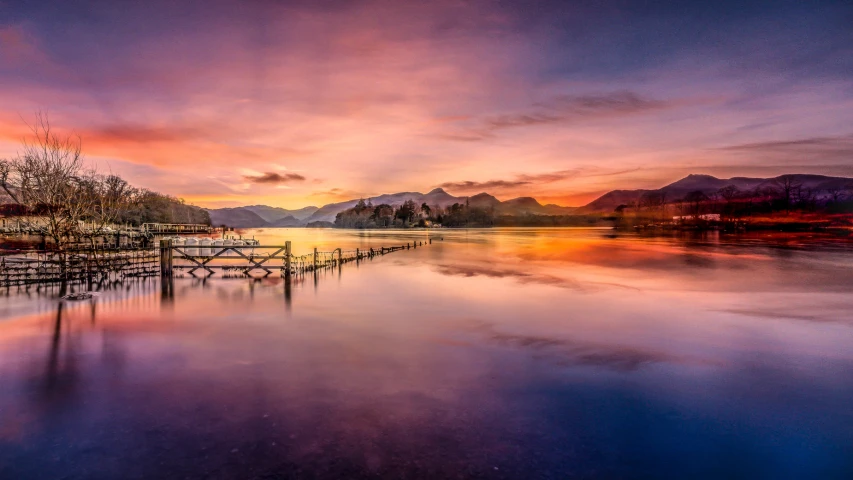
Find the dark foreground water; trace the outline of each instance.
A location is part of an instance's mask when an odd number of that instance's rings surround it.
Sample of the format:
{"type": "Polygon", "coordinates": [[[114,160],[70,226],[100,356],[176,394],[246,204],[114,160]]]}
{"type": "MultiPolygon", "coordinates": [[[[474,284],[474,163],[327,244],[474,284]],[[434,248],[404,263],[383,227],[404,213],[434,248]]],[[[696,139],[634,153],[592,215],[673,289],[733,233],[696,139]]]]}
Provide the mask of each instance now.
{"type": "MultiPolygon", "coordinates": [[[[115,285],[90,302],[59,302],[52,291],[12,293],[0,298],[0,479],[462,478],[853,478],[853,248],[809,239],[645,238],[612,235],[608,230],[563,230],[433,231],[445,241],[284,283],[283,279],[175,279],[172,296],[155,280],[115,285]]],[[[428,235],[304,230],[252,231],[267,244],[293,239],[297,254],[320,248],[391,245],[428,235]]]]}

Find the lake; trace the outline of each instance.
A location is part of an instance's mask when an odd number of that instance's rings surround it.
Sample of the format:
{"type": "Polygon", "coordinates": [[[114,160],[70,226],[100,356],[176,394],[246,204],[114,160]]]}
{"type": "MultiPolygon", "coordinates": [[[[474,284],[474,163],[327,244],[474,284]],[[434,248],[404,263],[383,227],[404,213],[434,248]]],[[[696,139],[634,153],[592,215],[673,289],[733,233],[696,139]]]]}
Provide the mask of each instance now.
{"type": "Polygon", "coordinates": [[[92,301],[60,302],[55,288],[3,291],[0,309],[0,479],[266,478],[853,478],[853,246],[830,239],[765,235],[731,237],[718,234],[646,236],[596,229],[521,229],[394,231],[279,229],[242,232],[270,245],[292,240],[295,252],[387,246],[432,238],[432,244],[295,278],[175,278],[170,295],[157,278],[106,286],[92,301]]]}

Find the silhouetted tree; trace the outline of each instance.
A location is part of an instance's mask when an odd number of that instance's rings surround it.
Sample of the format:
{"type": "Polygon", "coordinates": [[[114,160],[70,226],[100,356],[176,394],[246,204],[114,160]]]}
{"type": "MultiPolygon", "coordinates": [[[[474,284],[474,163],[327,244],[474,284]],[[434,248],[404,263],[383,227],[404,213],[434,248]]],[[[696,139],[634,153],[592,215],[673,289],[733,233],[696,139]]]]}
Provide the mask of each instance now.
{"type": "Polygon", "coordinates": [[[787,215],[790,211],[794,199],[798,192],[802,187],[802,183],[796,180],[795,175],[783,175],[774,180],[774,185],[778,187],[778,191],[787,215]]]}
{"type": "Polygon", "coordinates": [[[413,200],[409,199],[409,200],[404,201],[402,205],[397,209],[395,213],[395,217],[401,220],[404,225],[410,223],[413,219],[417,211],[417,207],[413,200]]]}
{"type": "Polygon", "coordinates": [[[694,219],[698,219],[701,212],[702,203],[708,200],[708,196],[703,192],[698,190],[688,193],[685,197],[685,201],[688,205],[690,210],[690,214],[694,216],[694,219]]]}

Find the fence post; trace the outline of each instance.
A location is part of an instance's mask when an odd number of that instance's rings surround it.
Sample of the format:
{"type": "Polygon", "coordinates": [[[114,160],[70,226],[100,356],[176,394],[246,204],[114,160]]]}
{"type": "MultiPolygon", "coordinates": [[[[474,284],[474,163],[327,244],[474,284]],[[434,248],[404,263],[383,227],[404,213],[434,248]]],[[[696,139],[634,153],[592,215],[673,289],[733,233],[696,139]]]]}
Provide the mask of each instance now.
{"type": "Polygon", "coordinates": [[[342,261],[342,249],[339,248],[338,251],[338,266],[341,266],[343,262],[342,261]]]}
{"type": "Polygon", "coordinates": [[[291,274],[291,242],[286,240],[285,245],[285,275],[289,277],[291,274]]]}
{"type": "Polygon", "coordinates": [[[171,240],[164,239],[160,241],[160,263],[161,277],[171,277],[172,273],[172,244],[171,240]]]}
{"type": "Polygon", "coordinates": [[[313,252],[313,270],[315,270],[317,269],[318,261],[318,252],[316,247],[314,247],[313,252]]]}

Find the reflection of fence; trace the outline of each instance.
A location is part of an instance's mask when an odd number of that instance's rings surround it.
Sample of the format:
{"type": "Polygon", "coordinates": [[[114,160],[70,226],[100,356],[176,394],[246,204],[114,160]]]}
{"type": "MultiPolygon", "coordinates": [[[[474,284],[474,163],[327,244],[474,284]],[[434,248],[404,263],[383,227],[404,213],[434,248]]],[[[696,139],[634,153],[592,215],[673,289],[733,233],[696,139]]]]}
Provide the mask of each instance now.
{"type": "Polygon", "coordinates": [[[287,241],[284,246],[248,246],[208,245],[174,246],[170,240],[162,240],[160,246],[160,270],[163,276],[171,276],[175,270],[185,270],[191,274],[198,270],[202,270],[212,275],[216,270],[225,271],[236,271],[246,274],[254,270],[260,270],[269,274],[278,269],[284,276],[315,271],[325,268],[337,267],[345,263],[366,259],[400,250],[415,248],[425,245],[423,241],[397,246],[348,250],[336,249],[330,252],[321,252],[316,249],[310,254],[298,256],[292,254],[291,242],[287,241]]]}
{"type": "Polygon", "coordinates": [[[58,251],[24,251],[8,256],[0,257],[0,286],[8,286],[55,282],[76,281],[93,281],[98,282],[115,278],[150,276],[158,274],[157,251],[153,249],[141,249],[100,248],[96,249],[78,249],[58,251]]]}

